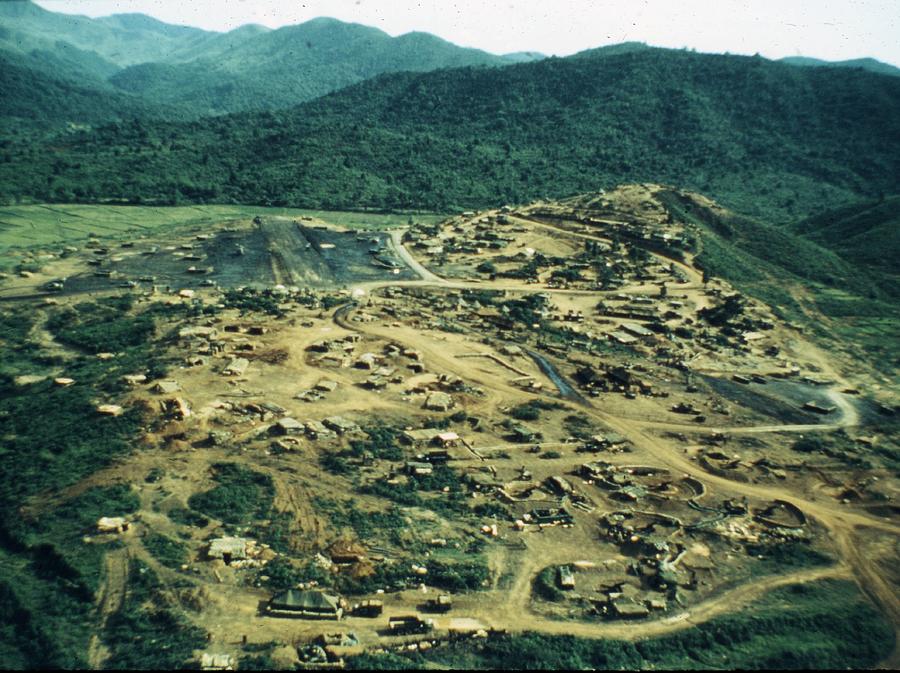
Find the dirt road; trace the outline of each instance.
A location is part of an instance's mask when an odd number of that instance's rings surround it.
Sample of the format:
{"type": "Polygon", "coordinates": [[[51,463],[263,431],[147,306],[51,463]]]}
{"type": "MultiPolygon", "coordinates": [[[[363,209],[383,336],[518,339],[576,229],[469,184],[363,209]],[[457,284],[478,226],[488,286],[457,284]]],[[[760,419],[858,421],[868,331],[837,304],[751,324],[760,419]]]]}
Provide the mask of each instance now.
{"type": "MultiPolygon", "coordinates": [[[[515,624],[510,630],[533,631],[556,635],[569,635],[596,639],[600,638],[632,640],[661,636],[692,627],[738,610],[771,590],[787,585],[807,583],[829,578],[846,578],[850,576],[849,570],[843,565],[839,565],[756,579],[694,606],[690,610],[677,613],[665,618],[652,621],[633,622],[591,623],[568,620],[553,620],[536,614],[528,607],[531,585],[540,569],[529,568],[530,573],[524,573],[509,595],[514,599],[502,607],[503,614],[497,614],[501,624],[515,624]]],[[[491,612],[486,612],[485,618],[490,619],[491,612]]]]}
{"type": "MultiPolygon", "coordinates": [[[[579,296],[601,296],[618,294],[624,292],[635,294],[658,295],[660,288],[656,285],[638,285],[619,288],[612,290],[591,290],[541,287],[530,284],[498,281],[445,279],[435,274],[420,263],[403,244],[402,239],[405,230],[394,230],[390,232],[389,245],[393,252],[409,266],[419,276],[421,280],[402,280],[368,281],[355,284],[352,289],[367,292],[386,287],[425,287],[461,290],[491,290],[527,293],[539,292],[551,294],[579,296]]],[[[700,275],[682,262],[651,253],[662,261],[675,264],[693,279],[690,283],[678,285],[683,290],[698,289],[700,275]]],[[[601,241],[606,239],[581,234],[582,238],[601,241]]],[[[577,235],[559,228],[558,233],[577,235]]]]}
{"type": "Polygon", "coordinates": [[[432,283],[443,284],[447,281],[433,273],[426,268],[407,250],[403,244],[402,239],[405,230],[394,230],[390,232],[389,245],[393,252],[399,256],[413,271],[419,275],[421,279],[432,283]]]}
{"type": "Polygon", "coordinates": [[[106,554],[104,561],[105,571],[104,583],[98,601],[98,610],[99,618],[98,632],[91,637],[88,652],[88,662],[91,670],[101,670],[110,652],[102,642],[102,635],[106,627],[109,617],[120,609],[124,600],[127,581],[129,556],[126,548],[114,550],[106,554]]]}

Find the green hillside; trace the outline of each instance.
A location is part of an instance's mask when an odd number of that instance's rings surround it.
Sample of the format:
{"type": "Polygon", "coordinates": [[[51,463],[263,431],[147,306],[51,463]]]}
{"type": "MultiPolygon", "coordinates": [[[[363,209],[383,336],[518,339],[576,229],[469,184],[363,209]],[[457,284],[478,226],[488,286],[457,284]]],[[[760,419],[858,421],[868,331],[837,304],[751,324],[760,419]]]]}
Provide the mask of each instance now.
{"type": "Polygon", "coordinates": [[[796,56],[798,57],[786,57],[780,60],[781,62],[796,66],[811,67],[834,67],[857,68],[876,73],[896,76],[900,76],[900,69],[894,66],[871,58],[862,58],[839,61],[827,61],[814,58],[796,56]]]}
{"type": "Polygon", "coordinates": [[[0,25],[9,35],[6,40],[6,48],[14,47],[26,52],[37,46],[55,43],[61,41],[81,50],[93,52],[104,59],[121,67],[143,62],[163,60],[176,49],[194,41],[200,41],[215,34],[195,28],[171,26],[142,15],[120,15],[103,19],[93,19],[83,16],[48,11],[28,0],[8,0],[0,4],[0,25]]]}
{"type": "Polygon", "coordinates": [[[894,283],[900,282],[900,268],[897,263],[900,252],[900,195],[869,201],[822,213],[798,223],[794,228],[796,232],[832,250],[838,255],[854,264],[877,269],[892,276],[894,283]]]}
{"type": "MultiPolygon", "coordinates": [[[[774,226],[753,218],[715,211],[687,195],[673,190],[660,196],[673,216],[696,227],[698,244],[697,262],[713,275],[725,278],[738,288],[770,304],[782,318],[815,334],[819,341],[871,364],[883,372],[894,374],[900,363],[900,286],[889,256],[879,264],[872,264],[838,244],[841,234],[832,239],[833,247],[785,227],[774,226]]],[[[894,244],[896,237],[895,229],[865,226],[871,245],[894,244]]],[[[837,219],[832,214],[810,219],[800,229],[834,219],[840,224],[831,233],[842,230],[849,235],[847,220],[837,219]]],[[[868,210],[857,207],[840,211],[857,213],[864,219],[868,210]]],[[[883,218],[870,213],[869,222],[887,223],[883,218]]]]}
{"type": "Polygon", "coordinates": [[[269,204],[278,206],[420,208],[435,210],[566,196],[628,181],[663,181],[711,195],[736,211],[785,223],[822,210],[896,190],[900,172],[900,79],[856,71],[793,67],[757,58],[705,55],[679,51],[645,49],[612,56],[557,58],[499,68],[466,68],[419,74],[383,75],[291,110],[224,117],[180,124],[145,122],[112,125],[99,131],[68,136],[49,147],[10,145],[0,171],[6,197],[72,201],[76,187],[104,199],[172,203],[180,200],[269,204]]]}
{"type": "MultiPolygon", "coordinates": [[[[28,58],[0,51],[0,90],[4,91],[0,99],[0,133],[22,132],[32,128],[55,128],[61,125],[78,124],[93,124],[126,118],[156,116],[170,118],[178,118],[184,116],[174,108],[152,105],[139,98],[108,88],[78,84],[72,79],[55,77],[46,72],[31,68],[28,58]]],[[[9,139],[0,143],[9,143],[9,139]]]]}
{"type": "Polygon", "coordinates": [[[271,108],[287,107],[297,102],[295,90],[269,86],[266,81],[242,77],[236,74],[210,68],[202,63],[193,62],[184,64],[148,63],[126,68],[110,78],[110,83],[121,91],[147,100],[177,103],[179,100],[188,105],[195,116],[213,115],[236,110],[265,110],[271,108]]]}
{"type": "Polygon", "coordinates": [[[83,86],[87,85],[103,89],[113,89],[105,80],[120,70],[117,66],[91,51],[82,50],[62,41],[52,43],[38,40],[28,41],[28,49],[19,49],[7,39],[11,32],[0,26],[0,52],[10,58],[19,60],[22,66],[34,69],[57,78],[69,79],[83,86]]]}
{"type": "Polygon", "coordinates": [[[148,63],[127,68],[110,78],[115,86],[158,102],[172,103],[185,102],[204,114],[286,107],[314,98],[385,72],[418,71],[473,65],[506,65],[514,60],[471,49],[463,49],[429,34],[411,33],[394,38],[377,29],[330,19],[315,19],[305,23],[262,33],[242,32],[238,37],[229,33],[206,44],[194,54],[196,59],[184,62],[148,63]]]}

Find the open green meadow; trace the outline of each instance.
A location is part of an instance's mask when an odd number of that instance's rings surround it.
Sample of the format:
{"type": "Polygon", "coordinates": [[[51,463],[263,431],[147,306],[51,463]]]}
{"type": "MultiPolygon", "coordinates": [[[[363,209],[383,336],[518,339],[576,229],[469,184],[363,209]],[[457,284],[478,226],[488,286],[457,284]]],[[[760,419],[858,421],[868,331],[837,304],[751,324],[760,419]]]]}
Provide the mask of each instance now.
{"type": "Polygon", "coordinates": [[[29,247],[62,243],[87,238],[93,235],[106,238],[122,238],[136,234],[156,234],[181,227],[211,225],[225,221],[251,218],[255,216],[312,217],[344,227],[363,229],[378,229],[406,225],[411,217],[417,221],[434,221],[442,219],[441,215],[331,211],[228,205],[176,206],[83,205],[73,204],[37,204],[0,207],[0,251],[15,247],[29,247]]]}

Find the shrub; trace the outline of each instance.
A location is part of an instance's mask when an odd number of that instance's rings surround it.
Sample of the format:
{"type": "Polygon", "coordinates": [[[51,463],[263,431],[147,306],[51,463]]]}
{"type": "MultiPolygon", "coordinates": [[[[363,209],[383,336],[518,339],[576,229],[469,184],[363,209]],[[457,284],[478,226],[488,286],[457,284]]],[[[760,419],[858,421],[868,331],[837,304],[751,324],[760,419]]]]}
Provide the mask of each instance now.
{"type": "Polygon", "coordinates": [[[805,437],[797,440],[791,447],[794,451],[805,453],[811,453],[822,452],[825,448],[825,444],[820,437],[805,437]]]}
{"type": "Polygon", "coordinates": [[[188,560],[187,550],[182,544],[162,534],[153,533],[144,538],[143,543],[145,548],[162,564],[170,568],[177,569],[188,560]]]}
{"type": "Polygon", "coordinates": [[[209,523],[209,519],[187,508],[179,507],[174,507],[166,514],[170,520],[176,523],[188,526],[201,528],[206,527],[209,523]]]}
{"type": "Polygon", "coordinates": [[[568,434],[582,440],[587,439],[595,433],[593,424],[586,416],[579,414],[575,414],[564,417],[563,421],[563,426],[568,434]]]}
{"type": "Polygon", "coordinates": [[[213,465],[214,478],[218,485],[209,491],[192,495],[187,502],[191,508],[218,519],[226,523],[237,524],[246,523],[255,518],[265,518],[270,512],[275,490],[271,477],[251,470],[235,463],[218,463],[213,465]]]}
{"type": "Polygon", "coordinates": [[[427,566],[428,572],[427,578],[429,584],[452,591],[476,590],[483,588],[483,583],[490,578],[490,573],[486,562],[482,557],[476,560],[454,563],[433,560],[428,562],[427,566]]]}
{"type": "Polygon", "coordinates": [[[533,584],[533,589],[534,593],[545,600],[553,602],[559,602],[565,600],[565,595],[556,585],[557,566],[550,566],[542,570],[535,578],[533,584]]]}

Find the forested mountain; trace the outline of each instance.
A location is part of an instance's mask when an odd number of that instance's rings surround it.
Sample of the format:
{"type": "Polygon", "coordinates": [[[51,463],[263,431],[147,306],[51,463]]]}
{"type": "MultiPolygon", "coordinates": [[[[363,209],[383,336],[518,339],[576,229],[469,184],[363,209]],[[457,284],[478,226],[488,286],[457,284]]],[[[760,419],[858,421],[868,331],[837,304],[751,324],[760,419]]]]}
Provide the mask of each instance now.
{"type": "Polygon", "coordinates": [[[258,110],[285,107],[314,98],[385,72],[418,71],[473,65],[505,65],[515,60],[472,49],[463,49],[427,33],[410,33],[394,38],[377,29],[324,18],[255,35],[248,35],[230,45],[224,35],[195,59],[187,62],[150,63],[127,68],[110,79],[115,86],[157,102],[173,103],[187,102],[200,112],[210,114],[241,110],[258,110]]]}
{"type": "MultiPolygon", "coordinates": [[[[94,88],[106,92],[116,90],[144,98],[149,110],[159,105],[179,107],[196,117],[233,112],[275,110],[305,102],[380,74],[407,71],[420,72],[469,66],[500,66],[541,60],[544,56],[530,51],[500,55],[459,47],[427,33],[409,33],[395,38],[375,28],[323,18],[273,30],[257,25],[247,25],[225,33],[168,24],[142,14],[120,14],[97,19],[48,11],[28,0],[0,1],[0,52],[17,57],[17,67],[31,68],[55,79],[68,79],[83,88],[94,88]]],[[[804,57],[791,57],[782,60],[793,65],[859,68],[884,74],[899,74],[900,69],[870,58],[832,63],[804,57]]],[[[577,58],[608,57],[653,49],[644,43],[631,42],[582,51],[577,58]]]]}
{"type": "Polygon", "coordinates": [[[0,122],[0,134],[9,130],[66,128],[70,125],[97,124],[122,119],[140,117],[163,117],[169,119],[186,118],[186,113],[174,107],[149,104],[142,99],[113,89],[80,84],[73,79],[52,76],[49,72],[52,60],[48,60],[48,71],[32,69],[30,60],[17,55],[0,51],[0,122]]]}
{"type": "Polygon", "coordinates": [[[780,222],[807,216],[821,209],[900,190],[900,79],[852,70],[795,67],[752,57],[720,56],[656,49],[642,49],[621,54],[550,59],[502,68],[466,68],[418,74],[383,75],[290,110],[220,117],[195,123],[128,123],[67,137],[50,148],[7,146],[0,172],[7,197],[115,199],[171,202],[183,199],[332,207],[351,206],[444,208],[526,201],[535,197],[569,195],[624,181],[660,180],[710,194],[738,211],[780,222]]]}
{"type": "Polygon", "coordinates": [[[820,213],[795,225],[793,230],[809,239],[829,248],[846,260],[861,267],[872,268],[893,276],[894,283],[900,286],[900,270],[896,261],[900,255],[900,195],[854,204],[838,209],[820,213]]]}
{"type": "Polygon", "coordinates": [[[900,69],[894,66],[871,58],[863,58],[840,61],[827,61],[815,58],[799,57],[785,57],[780,61],[792,65],[808,67],[835,67],[858,68],[872,72],[896,76],[900,76],[900,69]]]}
{"type": "Polygon", "coordinates": [[[142,14],[125,14],[96,19],[49,12],[27,0],[0,3],[0,50],[25,58],[23,65],[57,77],[78,80],[79,85],[105,89],[108,85],[144,98],[150,104],[177,105],[192,110],[195,116],[247,110],[263,110],[290,106],[386,72],[419,71],[474,65],[499,66],[541,58],[537,54],[526,53],[498,56],[474,49],[461,48],[427,33],[410,33],[394,38],[375,28],[323,18],[274,30],[250,25],[223,34],[167,24],[142,14]]]}
{"type": "Polygon", "coordinates": [[[142,62],[164,60],[175,56],[179,50],[217,35],[200,29],[166,24],[144,15],[127,14],[97,19],[48,11],[28,0],[10,0],[0,3],[0,44],[3,48],[28,53],[35,48],[44,48],[63,42],[82,51],[91,52],[120,68],[142,62]]]}

